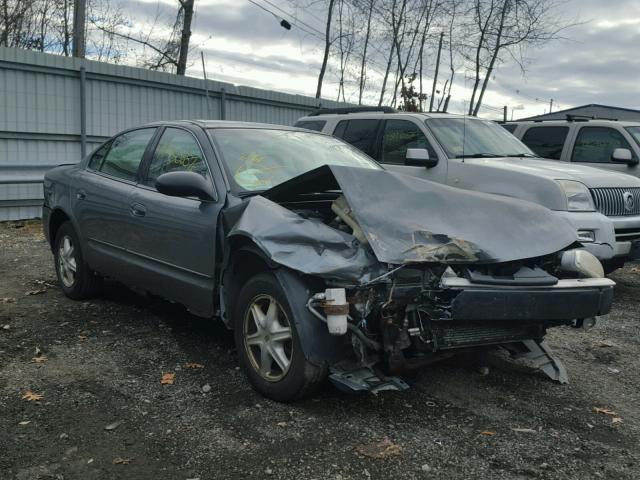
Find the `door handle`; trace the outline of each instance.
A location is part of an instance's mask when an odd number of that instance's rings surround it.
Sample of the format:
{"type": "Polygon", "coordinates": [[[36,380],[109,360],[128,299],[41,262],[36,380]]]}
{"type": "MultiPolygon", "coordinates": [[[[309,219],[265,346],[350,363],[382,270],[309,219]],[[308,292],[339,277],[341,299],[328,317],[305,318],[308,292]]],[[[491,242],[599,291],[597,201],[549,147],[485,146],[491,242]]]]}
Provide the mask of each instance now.
{"type": "Polygon", "coordinates": [[[76,196],[78,200],[84,200],[86,197],[86,192],[83,190],[79,190],[78,192],[77,190],[76,196]]]}
{"type": "Polygon", "coordinates": [[[146,216],[146,207],[143,205],[139,203],[132,203],[130,206],[130,211],[133,216],[142,217],[146,216]]]}

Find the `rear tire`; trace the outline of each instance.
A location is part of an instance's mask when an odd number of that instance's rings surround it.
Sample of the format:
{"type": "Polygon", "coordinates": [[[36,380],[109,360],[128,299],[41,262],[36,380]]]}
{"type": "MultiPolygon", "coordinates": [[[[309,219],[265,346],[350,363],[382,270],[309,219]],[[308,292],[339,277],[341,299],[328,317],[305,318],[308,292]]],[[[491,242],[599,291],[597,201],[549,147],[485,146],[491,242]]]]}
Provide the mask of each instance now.
{"type": "Polygon", "coordinates": [[[67,297],[77,300],[89,298],[97,293],[102,285],[102,278],[96,275],[89,267],[84,258],[79,239],[77,234],[71,222],[67,221],[58,228],[53,245],[53,250],[55,262],[55,268],[58,281],[62,290],[67,297]]]}
{"type": "Polygon", "coordinates": [[[254,389],[266,397],[282,402],[290,402],[304,397],[314,392],[325,380],[327,373],[326,368],[309,362],[303,352],[288,299],[275,276],[270,273],[260,273],[249,280],[241,290],[237,300],[234,318],[234,336],[240,363],[254,389]]]}

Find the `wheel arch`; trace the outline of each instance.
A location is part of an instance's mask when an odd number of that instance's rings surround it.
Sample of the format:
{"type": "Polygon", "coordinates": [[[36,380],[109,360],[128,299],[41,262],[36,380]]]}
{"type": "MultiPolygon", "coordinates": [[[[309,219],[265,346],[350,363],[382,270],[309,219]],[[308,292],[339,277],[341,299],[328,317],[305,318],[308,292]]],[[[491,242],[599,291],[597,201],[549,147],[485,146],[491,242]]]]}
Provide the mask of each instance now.
{"type": "Polygon", "coordinates": [[[266,271],[271,272],[278,282],[288,300],[305,357],[316,365],[332,363],[346,358],[351,350],[348,335],[338,337],[330,335],[326,326],[305,307],[310,296],[326,288],[325,282],[320,278],[303,274],[278,264],[268,257],[257,244],[247,237],[239,237],[230,242],[228,260],[222,274],[221,297],[221,317],[228,328],[233,328],[234,300],[247,280],[253,276],[266,271]]]}
{"type": "MultiPolygon", "coordinates": [[[[74,224],[70,217],[61,207],[57,207],[52,210],[50,215],[47,227],[48,231],[48,236],[50,248],[53,249],[54,244],[57,233],[59,229],[64,223],[68,221],[74,224]]],[[[75,223],[74,226],[75,229],[75,223]]]]}

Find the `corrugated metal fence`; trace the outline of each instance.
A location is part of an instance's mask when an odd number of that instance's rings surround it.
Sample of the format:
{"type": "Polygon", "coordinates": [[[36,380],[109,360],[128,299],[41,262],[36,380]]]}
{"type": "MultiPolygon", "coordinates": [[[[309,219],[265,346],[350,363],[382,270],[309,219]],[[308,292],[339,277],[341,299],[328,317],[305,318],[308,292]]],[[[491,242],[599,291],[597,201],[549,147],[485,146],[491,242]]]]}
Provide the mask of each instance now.
{"type": "MultiPolygon", "coordinates": [[[[319,106],[319,101],[314,98],[179,76],[136,68],[0,47],[0,221],[38,217],[42,200],[42,179],[45,171],[58,164],[76,162],[107,138],[123,129],[153,121],[179,119],[221,119],[262,122],[289,125],[319,106]]],[[[322,107],[338,106],[336,102],[322,100],[322,107]]]]}

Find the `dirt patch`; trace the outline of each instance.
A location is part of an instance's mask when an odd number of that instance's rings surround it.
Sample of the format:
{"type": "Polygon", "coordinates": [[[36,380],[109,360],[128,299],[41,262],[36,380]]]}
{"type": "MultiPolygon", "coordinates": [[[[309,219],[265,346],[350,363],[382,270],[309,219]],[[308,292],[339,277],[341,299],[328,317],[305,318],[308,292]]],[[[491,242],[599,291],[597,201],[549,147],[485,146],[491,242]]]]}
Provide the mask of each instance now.
{"type": "Polygon", "coordinates": [[[640,478],[638,437],[640,426],[640,326],[640,271],[630,266],[611,277],[618,283],[613,313],[597,328],[588,332],[561,327],[550,334],[549,343],[566,364],[571,383],[562,387],[541,376],[502,368],[483,376],[455,362],[438,364],[409,380],[413,388],[403,393],[357,396],[342,395],[329,387],[316,398],[288,405],[268,401],[251,390],[238,366],[231,335],[220,325],[193,317],[176,305],[138,296],[116,284],[109,285],[103,296],[88,302],[74,302],[64,297],[56,286],[52,257],[36,222],[14,222],[0,225],[0,479],[149,479],[230,478],[337,479],[440,478],[543,479],[640,478]],[[363,456],[368,445],[393,445],[393,455],[363,456]],[[175,373],[172,384],[160,382],[166,373],[175,373]],[[37,400],[22,399],[27,391],[43,397],[37,400]],[[594,407],[612,410],[616,416],[594,412],[594,407]]]}

